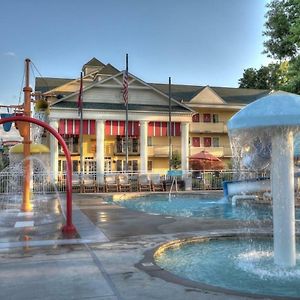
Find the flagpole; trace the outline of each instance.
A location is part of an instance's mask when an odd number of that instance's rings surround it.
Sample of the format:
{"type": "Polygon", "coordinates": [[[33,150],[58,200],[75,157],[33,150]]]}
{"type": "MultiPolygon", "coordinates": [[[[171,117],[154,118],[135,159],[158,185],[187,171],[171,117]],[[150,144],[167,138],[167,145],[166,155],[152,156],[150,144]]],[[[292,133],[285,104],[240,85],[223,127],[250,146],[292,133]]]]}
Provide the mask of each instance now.
{"type": "Polygon", "coordinates": [[[172,140],[171,127],[172,129],[171,122],[171,77],[169,77],[169,125],[168,129],[169,141],[169,170],[171,170],[172,152],[172,140]]]}
{"type": "Polygon", "coordinates": [[[83,142],[83,103],[82,98],[83,80],[83,74],[81,71],[80,80],[80,89],[79,94],[78,105],[80,120],[79,140],[80,148],[80,184],[82,187],[83,183],[83,142]]]}
{"type": "Polygon", "coordinates": [[[128,54],[126,54],[126,73],[127,87],[125,103],[126,113],[125,130],[125,136],[126,150],[125,167],[125,171],[128,172],[128,54]]]}

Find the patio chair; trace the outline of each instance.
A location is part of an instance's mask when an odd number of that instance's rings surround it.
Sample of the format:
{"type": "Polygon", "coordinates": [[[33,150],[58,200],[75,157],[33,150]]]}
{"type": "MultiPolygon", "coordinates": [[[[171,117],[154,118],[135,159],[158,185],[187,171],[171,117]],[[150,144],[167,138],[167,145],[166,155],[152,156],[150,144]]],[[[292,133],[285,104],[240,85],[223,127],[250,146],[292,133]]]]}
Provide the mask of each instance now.
{"type": "Polygon", "coordinates": [[[83,184],[82,189],[84,193],[87,192],[96,192],[96,185],[95,180],[93,176],[88,174],[85,174],[83,177],[83,184]]]}
{"type": "Polygon", "coordinates": [[[142,175],[139,175],[138,181],[139,185],[139,190],[140,192],[145,191],[151,191],[151,181],[148,176],[149,175],[144,174],[140,174],[142,175]]]}
{"type": "Polygon", "coordinates": [[[152,174],[151,177],[151,182],[152,190],[155,191],[164,191],[164,186],[162,181],[161,183],[160,176],[159,174],[152,174]]]}
{"type": "Polygon", "coordinates": [[[105,186],[106,192],[118,192],[119,188],[118,187],[117,176],[113,174],[109,174],[111,175],[106,175],[105,178],[105,186]]]}
{"type": "Polygon", "coordinates": [[[131,192],[131,184],[129,182],[128,175],[126,174],[120,174],[118,178],[119,184],[119,191],[122,192],[131,192]]]}
{"type": "Polygon", "coordinates": [[[81,185],[80,178],[79,174],[74,173],[72,176],[72,192],[81,192],[81,185]]]}

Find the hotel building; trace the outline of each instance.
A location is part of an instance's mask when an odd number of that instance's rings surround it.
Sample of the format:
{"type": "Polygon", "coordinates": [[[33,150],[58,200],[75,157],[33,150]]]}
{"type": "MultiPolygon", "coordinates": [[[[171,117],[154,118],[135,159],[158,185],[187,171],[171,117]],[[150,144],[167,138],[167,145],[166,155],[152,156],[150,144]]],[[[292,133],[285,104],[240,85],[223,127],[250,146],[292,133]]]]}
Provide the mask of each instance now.
{"type": "MultiPolygon", "coordinates": [[[[231,153],[227,131],[226,123],[231,116],[249,103],[268,94],[269,90],[262,90],[184,85],[172,85],[171,94],[171,136],[172,153],[179,156],[181,160],[181,169],[185,171],[189,170],[189,156],[205,150],[220,158],[230,167],[231,153]]],[[[101,183],[105,172],[123,171],[125,167],[125,108],[122,91],[123,85],[123,73],[111,65],[93,58],[83,66],[83,90],[82,94],[83,104],[83,168],[85,172],[97,172],[97,181],[101,183]]],[[[168,84],[148,83],[129,73],[128,84],[129,95],[128,104],[128,133],[129,137],[128,154],[128,169],[133,172],[165,174],[169,167],[169,88],[168,84]]],[[[80,120],[77,103],[80,86],[80,78],[73,79],[57,78],[40,78],[36,78],[35,91],[36,95],[40,94],[46,97],[50,105],[49,123],[63,136],[71,152],[74,172],[80,171],[80,157],[79,136],[80,120]]],[[[65,159],[55,138],[49,137],[51,169],[56,174],[65,170],[65,159]]]]}

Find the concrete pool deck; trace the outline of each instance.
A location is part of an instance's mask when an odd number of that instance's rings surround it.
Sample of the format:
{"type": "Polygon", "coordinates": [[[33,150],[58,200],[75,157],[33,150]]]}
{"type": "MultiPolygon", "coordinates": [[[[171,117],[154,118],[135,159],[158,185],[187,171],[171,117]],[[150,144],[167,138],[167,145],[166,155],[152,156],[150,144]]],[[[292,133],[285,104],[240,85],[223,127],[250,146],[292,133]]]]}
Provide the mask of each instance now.
{"type": "MultiPolygon", "coordinates": [[[[0,238],[0,299],[24,300],[29,299],[97,299],[101,300],[142,299],[205,299],[251,299],[246,297],[218,292],[184,285],[184,281],[171,282],[160,278],[160,269],[156,269],[144,255],[152,249],[171,240],[210,234],[220,234],[246,232],[240,227],[241,222],[226,220],[202,220],[195,218],[189,218],[152,215],[126,209],[108,202],[99,194],[74,194],[74,224],[79,228],[80,237],[65,243],[52,242],[39,244],[35,244],[30,241],[19,244],[12,244],[1,247],[0,238]],[[77,226],[76,218],[80,220],[77,226]]],[[[251,225],[251,232],[268,232],[270,228],[270,223],[259,227],[251,225]]],[[[51,239],[45,239],[51,241],[57,241],[56,235],[52,233],[51,239]]],[[[10,235],[13,231],[5,231],[3,235],[10,235]]],[[[53,231],[57,232],[57,227],[54,223],[53,231]]]]}

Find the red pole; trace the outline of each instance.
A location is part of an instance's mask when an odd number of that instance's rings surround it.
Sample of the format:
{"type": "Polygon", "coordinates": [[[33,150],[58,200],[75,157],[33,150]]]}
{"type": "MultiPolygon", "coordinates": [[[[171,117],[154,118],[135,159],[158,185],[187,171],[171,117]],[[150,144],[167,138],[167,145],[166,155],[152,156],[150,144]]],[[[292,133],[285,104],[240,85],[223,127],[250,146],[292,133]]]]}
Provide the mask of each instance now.
{"type": "Polygon", "coordinates": [[[62,147],[66,158],[67,163],[66,167],[67,167],[66,190],[66,199],[67,203],[66,212],[66,224],[62,228],[63,233],[70,235],[76,233],[76,229],[72,222],[72,171],[71,156],[67,146],[65,142],[58,132],[48,124],[44,122],[37,119],[26,116],[15,116],[7,118],[0,119],[0,125],[9,122],[22,121],[35,124],[40,126],[44,128],[54,136],[58,141],[62,147]]]}

